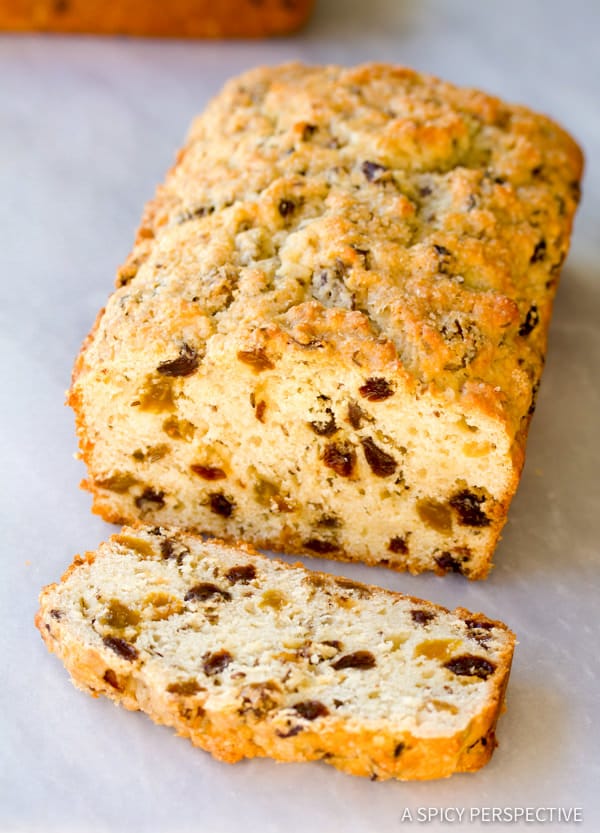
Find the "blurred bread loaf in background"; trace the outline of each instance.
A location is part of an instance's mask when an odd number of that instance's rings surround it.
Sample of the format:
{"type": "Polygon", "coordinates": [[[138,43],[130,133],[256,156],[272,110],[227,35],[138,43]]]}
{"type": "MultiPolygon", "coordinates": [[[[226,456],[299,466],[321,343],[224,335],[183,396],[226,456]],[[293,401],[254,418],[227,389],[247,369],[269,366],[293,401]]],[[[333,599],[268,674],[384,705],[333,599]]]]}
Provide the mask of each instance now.
{"type": "Polygon", "coordinates": [[[65,33],[116,34],[162,37],[216,38],[231,37],[260,37],[289,34],[306,23],[315,0],[209,0],[121,0],[109,3],[100,3],[95,0],[6,0],[0,4],[0,31],[35,31],[65,33]]]}

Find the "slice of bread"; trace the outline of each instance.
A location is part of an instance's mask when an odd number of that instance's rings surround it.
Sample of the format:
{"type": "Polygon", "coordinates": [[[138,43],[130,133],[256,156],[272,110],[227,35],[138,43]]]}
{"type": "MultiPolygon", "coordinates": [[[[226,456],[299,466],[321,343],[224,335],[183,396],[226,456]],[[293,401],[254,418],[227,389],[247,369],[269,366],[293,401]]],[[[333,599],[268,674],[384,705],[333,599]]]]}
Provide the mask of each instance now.
{"type": "Polygon", "coordinates": [[[281,761],[322,760],[350,773],[375,778],[430,779],[479,768],[489,760],[495,746],[495,725],[503,703],[515,638],[503,623],[460,609],[453,611],[393,592],[269,559],[245,545],[233,547],[167,527],[126,527],[95,552],[76,558],[59,583],[44,588],[36,623],[49,649],[61,658],[77,686],[95,695],[103,694],[131,709],[141,709],[157,722],[169,725],[220,759],[232,763],[244,757],[268,756],[281,761]]]}

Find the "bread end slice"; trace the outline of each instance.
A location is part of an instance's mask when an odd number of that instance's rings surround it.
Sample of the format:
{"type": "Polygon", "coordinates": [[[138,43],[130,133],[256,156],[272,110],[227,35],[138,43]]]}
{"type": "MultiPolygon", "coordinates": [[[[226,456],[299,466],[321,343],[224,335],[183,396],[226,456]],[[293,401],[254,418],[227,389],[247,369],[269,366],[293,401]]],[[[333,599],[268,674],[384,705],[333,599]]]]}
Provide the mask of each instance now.
{"type": "Polygon", "coordinates": [[[129,709],[145,711],[156,723],[169,725],[220,760],[232,763],[246,757],[267,756],[280,761],[322,760],[351,774],[383,779],[434,779],[480,768],[488,761],[496,745],[495,726],[503,705],[515,638],[504,624],[461,608],[451,611],[418,599],[267,558],[246,545],[231,546],[193,536],[169,527],[127,527],[93,552],[76,558],[59,582],[43,589],[36,623],[48,648],[62,660],[77,687],[95,696],[104,695],[129,709]]]}

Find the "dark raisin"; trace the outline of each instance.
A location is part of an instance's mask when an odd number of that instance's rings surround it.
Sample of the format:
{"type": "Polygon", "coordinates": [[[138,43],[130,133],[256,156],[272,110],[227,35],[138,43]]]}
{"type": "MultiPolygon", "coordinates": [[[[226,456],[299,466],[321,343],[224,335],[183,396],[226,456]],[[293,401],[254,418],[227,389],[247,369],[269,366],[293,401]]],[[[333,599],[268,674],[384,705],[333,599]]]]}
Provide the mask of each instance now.
{"type": "Polygon", "coordinates": [[[438,566],[439,567],[446,572],[462,573],[461,565],[452,555],[450,552],[444,552],[440,555],[435,557],[435,561],[438,566]]]}
{"type": "Polygon", "coordinates": [[[340,641],[336,640],[325,640],[321,643],[323,644],[334,648],[338,651],[342,649],[342,644],[340,641]]]}
{"type": "Polygon", "coordinates": [[[356,453],[353,447],[348,443],[329,443],[325,448],[323,456],[323,461],[325,465],[335,471],[339,476],[348,477],[352,476],[356,461],[356,453]]]}
{"type": "Polygon", "coordinates": [[[179,356],[175,359],[163,362],[158,365],[157,370],[162,375],[173,377],[185,377],[191,375],[197,370],[199,363],[199,357],[197,351],[184,342],[180,350],[179,356]]]}
{"type": "Polygon", "coordinates": [[[205,601],[214,597],[220,597],[224,600],[230,600],[231,596],[229,592],[220,588],[216,585],[208,582],[200,582],[189,589],[184,597],[184,601],[205,601]]]}
{"type": "Polygon", "coordinates": [[[280,730],[276,730],[275,734],[281,738],[289,738],[295,736],[304,730],[304,727],[298,724],[298,725],[291,727],[288,731],[284,732],[280,730]]]}
{"type": "Polygon", "coordinates": [[[494,623],[489,621],[472,619],[464,620],[466,626],[470,629],[479,629],[490,630],[495,627],[494,623]]]}
{"type": "Polygon", "coordinates": [[[296,205],[292,200],[284,199],[280,199],[278,207],[279,212],[282,217],[286,217],[294,212],[296,205]]]}
{"type": "Polygon", "coordinates": [[[219,651],[205,654],[203,658],[203,670],[207,676],[212,676],[221,672],[232,662],[233,658],[231,654],[225,649],[219,651]]]}
{"type": "Polygon", "coordinates": [[[138,652],[135,647],[125,640],[119,637],[105,636],[103,639],[103,643],[121,657],[129,661],[134,661],[138,656],[138,652]]]}
{"type": "Polygon", "coordinates": [[[58,620],[62,619],[64,615],[65,614],[61,611],[57,609],[51,609],[49,613],[49,614],[53,619],[58,620]]]}
{"type": "Polygon", "coordinates": [[[388,381],[382,377],[371,377],[366,380],[364,385],[359,388],[359,394],[370,401],[381,401],[388,398],[394,394],[394,390],[388,381]]]}
{"type": "Polygon", "coordinates": [[[213,481],[226,478],[226,474],[221,468],[201,465],[199,464],[192,464],[190,467],[191,471],[208,481],[213,481]]]}
{"type": "Polygon", "coordinates": [[[338,429],[333,412],[331,408],[325,408],[325,414],[327,415],[327,419],[322,421],[311,421],[309,424],[312,429],[317,435],[324,436],[330,436],[335,433],[338,429]]]}
{"type": "Polygon", "coordinates": [[[209,496],[209,503],[211,511],[223,517],[230,517],[234,510],[235,506],[234,502],[225,497],[222,493],[211,493],[209,496]]]}
{"type": "Polygon", "coordinates": [[[411,615],[412,619],[416,624],[425,625],[427,624],[435,618],[435,614],[429,611],[421,609],[411,609],[411,615]]]}
{"type": "Polygon", "coordinates": [[[166,538],[160,542],[160,547],[162,558],[168,559],[175,558],[180,564],[184,556],[189,554],[189,549],[179,542],[174,539],[166,538]]]}
{"type": "Polygon", "coordinates": [[[293,705],[293,709],[302,717],[307,720],[312,721],[320,717],[328,716],[329,712],[328,708],[321,702],[316,700],[309,700],[299,702],[293,705]]]}
{"type": "Polygon", "coordinates": [[[113,670],[109,668],[105,672],[103,676],[103,680],[109,684],[112,687],[117,690],[121,690],[118,680],[117,676],[113,670]]]}
{"type": "Polygon", "coordinates": [[[201,688],[196,680],[181,681],[183,682],[172,683],[167,686],[167,692],[184,696],[190,696],[199,692],[201,688]]]}
{"type": "Polygon", "coordinates": [[[518,332],[519,336],[525,336],[529,335],[539,322],[540,318],[537,306],[534,304],[528,310],[524,321],[520,326],[518,332]]]}
{"type": "Polygon", "coordinates": [[[311,551],[320,554],[325,554],[335,552],[339,550],[339,546],[334,542],[313,538],[312,538],[304,542],[304,546],[311,551]]]}
{"type": "Polygon", "coordinates": [[[433,193],[433,189],[432,187],[428,185],[423,185],[425,186],[421,186],[418,190],[419,194],[421,197],[425,197],[429,196],[433,193]]]}
{"type": "Polygon", "coordinates": [[[398,742],[395,747],[393,754],[394,758],[398,758],[403,752],[405,748],[405,744],[402,742],[398,742]]]}
{"type": "Polygon", "coordinates": [[[196,206],[196,207],[185,209],[177,214],[175,217],[175,221],[179,224],[190,221],[196,218],[201,218],[211,214],[215,211],[214,206],[196,206]]]}
{"type": "Polygon", "coordinates": [[[151,487],[146,487],[140,496],[135,498],[135,504],[138,508],[143,509],[145,503],[153,503],[160,507],[164,506],[165,502],[164,497],[164,491],[159,491],[155,490],[151,487]]]}
{"type": "Polygon", "coordinates": [[[459,520],[461,524],[474,527],[485,527],[490,525],[491,521],[481,509],[481,504],[485,502],[485,498],[479,496],[466,489],[460,491],[451,497],[449,501],[450,505],[455,509],[459,516],[459,520]]]}
{"type": "Polygon", "coordinates": [[[532,388],[532,396],[530,405],[528,411],[528,416],[531,416],[535,412],[537,396],[539,390],[540,384],[540,380],[537,380],[534,384],[532,388]]]}
{"type": "Polygon", "coordinates": [[[545,240],[546,239],[542,239],[535,244],[534,250],[532,256],[531,254],[530,263],[533,264],[541,261],[545,258],[547,251],[547,244],[545,240]]]}
{"type": "Polygon", "coordinates": [[[492,637],[490,632],[494,625],[492,622],[472,619],[466,619],[465,623],[469,631],[469,636],[480,644],[485,647],[492,637]]]}
{"type": "Polygon", "coordinates": [[[468,654],[453,658],[444,664],[444,667],[448,669],[453,673],[459,676],[476,676],[484,680],[494,673],[496,665],[487,660],[479,656],[468,654]]]}
{"type": "Polygon", "coordinates": [[[367,463],[375,475],[381,477],[387,477],[393,474],[396,470],[397,464],[394,458],[377,446],[371,438],[364,438],[361,442],[367,463]]]}
{"type": "Polygon", "coordinates": [[[341,588],[347,590],[356,591],[361,597],[365,598],[370,596],[371,592],[366,585],[351,580],[344,577],[336,577],[334,580],[336,585],[341,588]]]}
{"type": "Polygon", "coordinates": [[[366,161],[362,163],[361,168],[363,174],[369,182],[378,182],[385,173],[387,172],[388,168],[380,164],[370,161],[366,161]]]}
{"type": "Polygon", "coordinates": [[[317,524],[319,527],[331,529],[336,529],[342,527],[342,522],[337,516],[333,515],[324,514],[318,519],[317,524]]]}
{"type": "Polygon", "coordinates": [[[263,400],[261,400],[256,404],[255,413],[256,418],[259,422],[264,423],[264,416],[266,408],[266,402],[263,400]]]}
{"type": "Polygon", "coordinates": [[[360,669],[370,669],[376,666],[376,659],[370,651],[360,650],[340,657],[332,666],[335,670],[340,670],[353,668],[360,669]]]}
{"type": "Polygon", "coordinates": [[[408,554],[408,545],[406,540],[404,537],[396,536],[389,541],[388,546],[388,550],[394,553],[403,554],[408,554]]]}
{"type": "Polygon", "coordinates": [[[312,124],[305,124],[302,131],[302,140],[306,142],[310,140],[317,130],[317,126],[312,124]]]}
{"type": "Polygon", "coordinates": [[[252,367],[256,372],[260,372],[266,369],[273,369],[274,365],[267,355],[264,348],[257,348],[245,350],[241,350],[237,352],[237,358],[242,362],[252,367]]]}
{"type": "Polygon", "coordinates": [[[371,253],[369,249],[360,248],[357,245],[351,244],[351,248],[362,258],[363,263],[363,267],[367,270],[371,268],[371,253]]]}
{"type": "Polygon", "coordinates": [[[449,274],[450,260],[453,254],[445,246],[437,244],[433,244],[434,249],[439,258],[438,271],[442,274],[449,274]]]}
{"type": "Polygon", "coordinates": [[[351,401],[348,405],[348,420],[352,427],[356,430],[360,429],[362,419],[367,416],[357,403],[351,401]]]}
{"type": "Polygon", "coordinates": [[[235,584],[237,583],[246,584],[256,578],[256,570],[255,566],[251,564],[241,565],[230,568],[225,574],[225,576],[230,583],[235,584]]]}

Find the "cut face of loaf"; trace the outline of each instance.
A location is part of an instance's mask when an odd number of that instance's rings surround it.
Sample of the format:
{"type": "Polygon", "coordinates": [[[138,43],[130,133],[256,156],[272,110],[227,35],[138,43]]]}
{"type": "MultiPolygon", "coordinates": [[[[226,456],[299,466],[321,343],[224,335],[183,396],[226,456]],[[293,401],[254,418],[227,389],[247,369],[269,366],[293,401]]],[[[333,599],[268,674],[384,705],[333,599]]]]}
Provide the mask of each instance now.
{"type": "Polygon", "coordinates": [[[60,582],[44,589],[36,622],[49,649],[62,659],[77,686],[95,695],[104,694],[128,708],[144,710],[155,722],[166,724],[224,761],[234,762],[243,757],[268,756],[282,761],[323,760],[348,772],[373,778],[428,779],[476,769],[487,762],[495,746],[494,728],[503,702],[515,638],[505,625],[459,608],[453,612],[420,600],[265,558],[247,547],[234,548],[163,527],[127,528],[84,558],[77,558],[60,582]]]}
{"type": "Polygon", "coordinates": [[[178,161],[146,210],[135,248],[119,275],[119,286],[81,351],[70,395],[96,511],[108,520],[169,523],[279,550],[384,564],[397,569],[459,571],[471,578],[485,577],[522,468],[526,435],[543,364],[552,301],[578,198],[582,156],[573,141],[549,119],[474,91],[458,88],[408,70],[380,65],[306,68],[297,64],[253,71],[229,83],[194,125],[178,161]]]}

